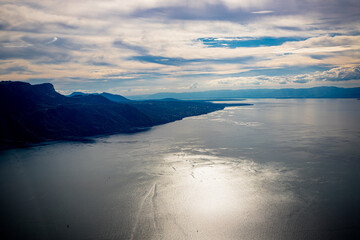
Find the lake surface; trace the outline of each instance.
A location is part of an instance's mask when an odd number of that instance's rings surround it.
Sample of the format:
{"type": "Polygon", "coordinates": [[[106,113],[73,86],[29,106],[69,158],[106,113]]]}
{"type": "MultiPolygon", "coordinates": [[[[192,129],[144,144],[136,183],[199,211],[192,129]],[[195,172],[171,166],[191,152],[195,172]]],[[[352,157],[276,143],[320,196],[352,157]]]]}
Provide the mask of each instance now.
{"type": "Polygon", "coordinates": [[[281,99],[251,99],[246,101],[254,106],[230,107],[223,110],[155,127],[148,131],[134,134],[123,134],[98,138],[92,143],[63,142],[23,149],[8,150],[0,153],[0,239],[221,239],[355,239],[360,237],[360,101],[353,99],[281,99]]]}

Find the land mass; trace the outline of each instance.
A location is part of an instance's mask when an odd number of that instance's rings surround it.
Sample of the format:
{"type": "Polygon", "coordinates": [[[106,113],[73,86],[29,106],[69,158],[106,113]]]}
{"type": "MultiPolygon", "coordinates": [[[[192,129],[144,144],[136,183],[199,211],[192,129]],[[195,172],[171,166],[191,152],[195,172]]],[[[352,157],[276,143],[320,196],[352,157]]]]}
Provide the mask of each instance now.
{"type": "Polygon", "coordinates": [[[129,99],[137,100],[152,99],[173,98],[185,100],[190,100],[188,99],[197,100],[222,100],[238,98],[360,98],[360,88],[346,88],[332,87],[322,86],[324,87],[303,88],[295,89],[291,88],[283,89],[252,89],[230,90],[216,90],[199,92],[167,93],[158,93],[150,95],[146,95],[128,96],[129,99]]]}
{"type": "Polygon", "coordinates": [[[56,92],[53,86],[49,83],[34,85],[28,83],[7,81],[8,82],[0,82],[0,149],[25,146],[49,141],[64,140],[80,140],[86,137],[101,135],[139,131],[157,125],[179,120],[186,117],[204,114],[225,108],[228,104],[216,104],[199,101],[182,101],[175,99],[164,99],[160,101],[131,101],[119,95],[109,94],[75,94],[69,97],[56,92]]]}

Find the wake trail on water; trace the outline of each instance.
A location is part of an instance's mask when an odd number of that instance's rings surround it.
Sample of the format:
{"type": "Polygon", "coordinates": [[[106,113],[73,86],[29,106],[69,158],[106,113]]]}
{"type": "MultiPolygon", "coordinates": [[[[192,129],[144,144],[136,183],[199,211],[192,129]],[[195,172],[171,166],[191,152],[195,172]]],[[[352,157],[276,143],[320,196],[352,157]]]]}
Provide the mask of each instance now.
{"type": "Polygon", "coordinates": [[[156,189],[156,182],[150,189],[142,200],[140,206],[139,205],[139,210],[135,219],[135,223],[132,230],[130,237],[130,240],[136,239],[135,236],[137,235],[139,223],[142,219],[141,220],[142,213],[146,212],[148,210],[146,205],[149,201],[153,219],[153,226],[156,232],[158,232],[159,227],[159,223],[158,223],[155,202],[157,194],[156,189]]]}

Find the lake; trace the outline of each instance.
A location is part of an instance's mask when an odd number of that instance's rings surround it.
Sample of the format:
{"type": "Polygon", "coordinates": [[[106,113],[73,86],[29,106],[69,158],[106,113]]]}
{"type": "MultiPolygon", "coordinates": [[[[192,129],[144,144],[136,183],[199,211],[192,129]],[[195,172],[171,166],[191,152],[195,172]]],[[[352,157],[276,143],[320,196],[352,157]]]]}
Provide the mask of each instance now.
{"type": "Polygon", "coordinates": [[[252,106],[229,107],[223,110],[155,127],[150,130],[133,134],[122,134],[96,138],[93,142],[62,142],[22,149],[17,149],[0,152],[0,238],[5,239],[321,239],[360,239],[360,101],[355,99],[250,99],[242,102],[253,103],[252,106]]]}

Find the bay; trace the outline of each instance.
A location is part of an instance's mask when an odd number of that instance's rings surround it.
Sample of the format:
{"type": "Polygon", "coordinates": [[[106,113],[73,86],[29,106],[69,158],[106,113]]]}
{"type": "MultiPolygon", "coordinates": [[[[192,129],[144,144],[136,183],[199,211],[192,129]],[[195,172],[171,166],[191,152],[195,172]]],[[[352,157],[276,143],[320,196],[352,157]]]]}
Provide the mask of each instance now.
{"type": "Polygon", "coordinates": [[[252,106],[230,107],[223,110],[155,127],[148,131],[132,134],[123,134],[101,137],[87,143],[64,142],[0,152],[0,237],[7,239],[340,239],[354,239],[360,237],[360,101],[353,99],[250,99],[242,102],[254,103],[252,106]]]}

